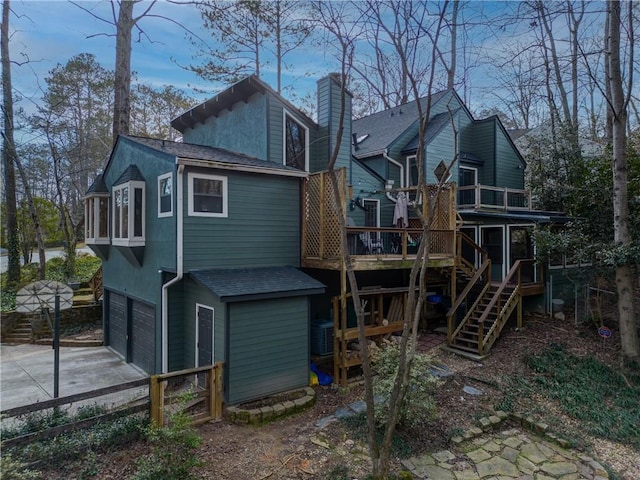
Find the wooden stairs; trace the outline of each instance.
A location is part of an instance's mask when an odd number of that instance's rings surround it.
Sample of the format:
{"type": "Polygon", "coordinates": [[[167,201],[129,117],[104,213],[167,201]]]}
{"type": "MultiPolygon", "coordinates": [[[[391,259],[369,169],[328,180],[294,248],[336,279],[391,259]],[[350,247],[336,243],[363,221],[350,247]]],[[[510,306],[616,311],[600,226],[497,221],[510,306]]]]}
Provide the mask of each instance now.
{"type": "Polygon", "coordinates": [[[32,331],[31,320],[27,317],[22,317],[18,322],[14,328],[6,335],[2,337],[2,343],[17,344],[28,344],[32,342],[32,331]]]}
{"type": "Polygon", "coordinates": [[[516,308],[521,305],[521,297],[518,292],[518,287],[493,283],[489,283],[478,297],[452,335],[448,345],[450,349],[457,350],[481,357],[486,356],[493,345],[499,337],[502,330],[516,308]]]}

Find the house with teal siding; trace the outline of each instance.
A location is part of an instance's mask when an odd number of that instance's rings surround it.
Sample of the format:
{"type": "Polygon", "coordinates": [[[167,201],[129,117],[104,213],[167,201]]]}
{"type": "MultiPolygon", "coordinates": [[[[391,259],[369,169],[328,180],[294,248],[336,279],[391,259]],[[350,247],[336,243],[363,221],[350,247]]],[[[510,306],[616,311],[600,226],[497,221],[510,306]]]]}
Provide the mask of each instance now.
{"type": "MultiPolygon", "coordinates": [[[[345,273],[345,250],[368,297],[367,326],[377,333],[395,332],[407,292],[407,277],[424,233],[414,210],[423,207],[420,195],[437,194],[433,186],[416,193],[417,104],[413,102],[358,119],[351,119],[351,94],[346,92],[341,136],[342,88],[336,74],[317,81],[318,117],[314,121],[255,76],[247,77],[170,122],[183,135],[180,142],[132,136],[119,136],[104,170],[86,193],[85,241],[103,260],[105,343],[122,357],[150,374],[224,362],[224,402],[238,404],[308,384],[311,356],[334,355],[334,376],[345,379],[347,370],[359,362],[348,354],[349,329],[353,327],[353,312],[344,308],[349,293],[345,273]],[[335,172],[340,191],[334,192],[326,168],[339,137],[340,143],[335,172]],[[342,246],[339,216],[346,227],[348,245],[342,246]]],[[[533,257],[530,231],[536,223],[552,221],[550,215],[531,211],[524,183],[524,162],[497,117],[475,120],[453,89],[432,94],[425,144],[425,179],[434,184],[444,164],[453,163],[444,187],[438,192],[438,210],[431,224],[428,290],[434,298],[449,298],[448,316],[471,322],[474,313],[469,309],[457,314],[456,298],[470,277],[482,278],[487,284],[505,279],[515,260],[533,257]],[[474,273],[483,267],[488,256],[491,273],[474,273]]],[[[449,344],[454,344],[456,325],[449,323],[449,344]]],[[[529,283],[541,284],[534,268],[529,283]]],[[[507,319],[495,319],[498,333],[507,319]]]]}

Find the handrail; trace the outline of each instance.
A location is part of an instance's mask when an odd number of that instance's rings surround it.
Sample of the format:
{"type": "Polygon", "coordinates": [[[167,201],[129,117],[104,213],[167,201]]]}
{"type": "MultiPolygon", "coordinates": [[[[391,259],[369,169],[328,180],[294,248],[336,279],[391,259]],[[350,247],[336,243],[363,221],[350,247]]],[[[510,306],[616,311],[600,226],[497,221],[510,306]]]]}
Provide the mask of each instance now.
{"type": "Polygon", "coordinates": [[[480,184],[461,186],[457,187],[457,192],[464,192],[475,191],[473,202],[459,202],[458,206],[480,208],[481,206],[508,209],[531,209],[531,191],[526,189],[517,189],[506,187],[499,187],[480,184]],[[503,196],[503,202],[496,201],[488,203],[482,203],[482,191],[501,193],[503,196]],[[526,205],[521,206],[515,205],[509,205],[509,198],[514,195],[519,196],[525,199],[526,205]]]}
{"type": "MultiPolygon", "coordinates": [[[[457,257],[460,259],[465,261],[465,263],[471,263],[462,257],[462,244],[465,243],[472,247],[474,250],[480,254],[481,264],[488,258],[488,252],[474,241],[474,240],[463,232],[459,231],[456,232],[456,236],[459,237],[456,243],[457,251],[457,257]]],[[[472,266],[475,268],[475,265],[472,266]]]]}
{"type": "MultiPolygon", "coordinates": [[[[488,258],[476,271],[473,277],[469,281],[465,287],[462,293],[458,296],[456,300],[447,313],[447,316],[453,315],[457,309],[469,293],[473,287],[481,277],[485,270],[489,269],[491,262],[488,258]]],[[[489,278],[486,283],[490,282],[489,278]]]]}
{"type": "MultiPolygon", "coordinates": [[[[523,261],[517,260],[513,265],[494,294],[478,321],[478,351],[481,355],[484,345],[484,341],[485,337],[484,332],[484,322],[486,321],[489,314],[494,308],[499,301],[504,290],[511,280],[514,275],[518,274],[518,282],[515,287],[517,291],[520,287],[520,266],[523,261]]],[[[500,309],[499,303],[497,311],[500,309]]]]}
{"type": "Polygon", "coordinates": [[[488,273],[483,293],[487,289],[490,284],[491,272],[491,261],[488,257],[476,271],[461,293],[446,314],[447,318],[447,322],[448,342],[450,343],[455,334],[462,326],[464,322],[460,324],[455,332],[453,330],[453,316],[462,303],[467,297],[471,290],[486,271],[488,273]]]}

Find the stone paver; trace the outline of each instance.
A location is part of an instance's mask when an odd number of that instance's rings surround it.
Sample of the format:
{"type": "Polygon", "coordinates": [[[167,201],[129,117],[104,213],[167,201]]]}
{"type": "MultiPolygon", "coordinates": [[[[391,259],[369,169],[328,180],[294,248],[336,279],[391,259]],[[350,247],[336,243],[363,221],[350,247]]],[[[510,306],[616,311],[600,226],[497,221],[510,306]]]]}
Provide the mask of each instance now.
{"type": "MultiPolygon", "coordinates": [[[[414,480],[507,480],[516,478],[522,480],[608,480],[608,474],[601,464],[585,454],[568,448],[568,442],[547,431],[547,425],[542,426],[522,416],[498,411],[493,416],[480,418],[478,422],[481,428],[473,427],[464,432],[453,441],[451,449],[428,453],[402,460],[402,464],[413,476],[414,480]],[[519,425],[515,427],[501,424],[509,418],[519,425]]],[[[338,419],[349,417],[367,410],[363,402],[352,402],[347,408],[339,409],[332,415],[317,422],[316,426],[321,429],[338,419]]],[[[311,438],[311,442],[326,447],[326,439],[320,435],[311,438]]]]}
{"type": "Polygon", "coordinates": [[[607,473],[598,462],[581,453],[564,448],[535,433],[520,428],[500,429],[475,435],[458,444],[450,450],[424,454],[404,461],[403,466],[411,472],[416,480],[436,479],[451,480],[527,479],[534,480],[573,480],[584,479],[591,480],[608,479],[607,473]]]}

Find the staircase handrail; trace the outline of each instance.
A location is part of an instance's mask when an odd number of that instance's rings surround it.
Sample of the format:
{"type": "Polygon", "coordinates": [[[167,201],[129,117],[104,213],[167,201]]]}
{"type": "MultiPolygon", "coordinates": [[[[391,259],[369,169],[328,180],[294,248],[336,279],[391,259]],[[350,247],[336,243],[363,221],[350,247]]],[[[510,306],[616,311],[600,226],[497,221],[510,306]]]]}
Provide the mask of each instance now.
{"type": "Polygon", "coordinates": [[[486,270],[489,272],[486,283],[490,283],[490,270],[489,270],[491,263],[490,259],[486,259],[482,264],[476,271],[472,278],[469,281],[462,292],[459,296],[457,296],[456,300],[446,314],[448,317],[453,315],[457,309],[462,303],[469,293],[473,287],[478,281],[486,270]]]}
{"type": "MultiPolygon", "coordinates": [[[[513,276],[517,274],[517,283],[515,287],[515,291],[518,291],[520,287],[520,272],[521,260],[517,260],[513,265],[497,289],[489,303],[480,317],[478,321],[478,351],[482,352],[484,345],[484,322],[486,321],[489,314],[496,306],[504,290],[511,280],[513,276]]],[[[498,310],[500,310],[500,305],[498,305],[498,310]]],[[[500,318],[498,317],[496,321],[500,318]]]]}

